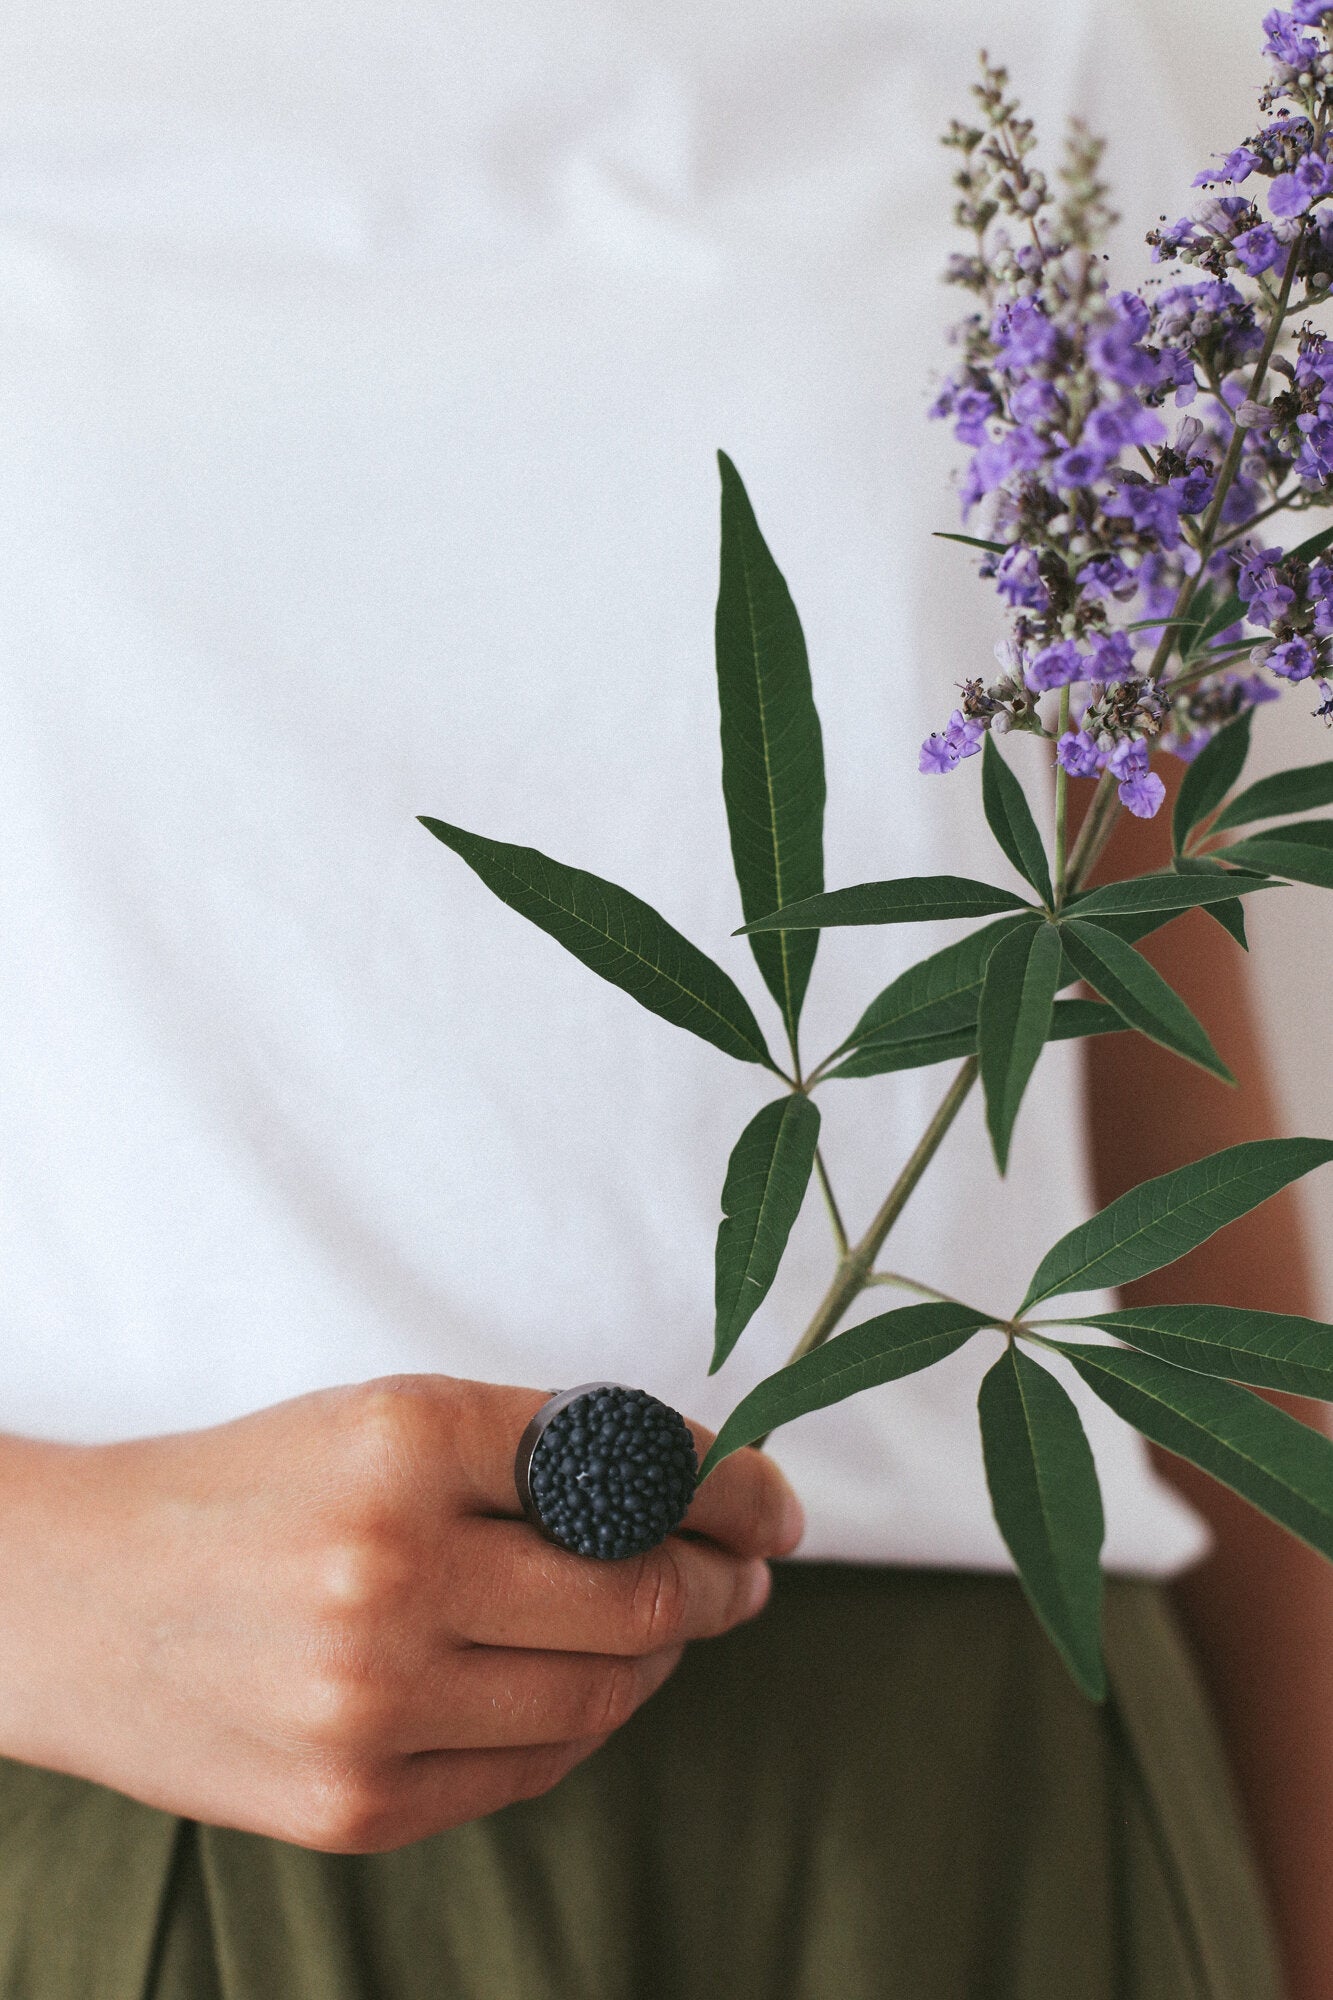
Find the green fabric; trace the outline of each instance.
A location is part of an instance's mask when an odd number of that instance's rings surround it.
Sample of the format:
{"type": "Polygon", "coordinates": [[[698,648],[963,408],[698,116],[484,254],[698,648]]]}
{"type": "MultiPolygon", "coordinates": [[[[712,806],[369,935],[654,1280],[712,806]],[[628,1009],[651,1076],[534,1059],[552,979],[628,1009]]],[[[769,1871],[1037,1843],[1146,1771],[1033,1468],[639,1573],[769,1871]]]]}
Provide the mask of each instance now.
{"type": "Polygon", "coordinates": [[[1263,1911],[1210,1723],[1159,1586],[1117,1580],[1108,1589],[1107,1632],[1114,1698],[1099,1710],[1079,1697],[1010,1579],[794,1564],[781,1571],[771,1607],[756,1625],[690,1652],[676,1676],[627,1728],[548,1796],[387,1856],[331,1857],[177,1820],[80,1781],[0,1763],[0,1992],[9,2000],[688,2000],[1251,2000],[1278,2000],[1263,1911]]]}

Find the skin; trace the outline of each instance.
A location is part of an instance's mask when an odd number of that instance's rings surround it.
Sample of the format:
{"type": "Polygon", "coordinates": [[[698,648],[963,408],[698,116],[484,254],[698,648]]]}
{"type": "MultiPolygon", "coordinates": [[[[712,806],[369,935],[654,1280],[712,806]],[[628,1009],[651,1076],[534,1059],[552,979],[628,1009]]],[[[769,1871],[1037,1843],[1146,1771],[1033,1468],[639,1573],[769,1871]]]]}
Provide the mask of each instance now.
{"type": "Polygon", "coordinates": [[[308,1395],[211,1429],[100,1448],[0,1439],[0,1573],[5,1576],[6,1616],[0,1623],[0,1752],[109,1785],[170,1811],[337,1853],[389,1850],[547,1790],[625,1721],[674,1669],[687,1642],[719,1634],[757,1613],[769,1594],[768,1558],[790,1554],[804,1529],[800,1507],[775,1465],[753,1449],[729,1458],[699,1493],[682,1532],[648,1556],[608,1565],[578,1559],[548,1544],[518,1516],[512,1471],[515,1443],[544,1394],[438,1377],[400,1377],[308,1395]]]}
{"type": "MultiPolygon", "coordinates": [[[[1333,2000],[1333,1579],[1333,1568],[1202,1473],[1161,1452],[1159,1468],[1212,1524],[1214,1551],[1178,1585],[1179,1602],[1226,1738],[1273,1909],[1293,2000],[1333,2000]]],[[[1097,1196],[1104,1203],[1140,1181],[1232,1144],[1281,1135],[1282,1129],[1246,984],[1244,954],[1213,920],[1195,911],[1140,947],[1204,1022],[1240,1086],[1234,1090],[1139,1037],[1113,1036],[1087,1044],[1089,1101],[1097,1196]]],[[[1124,1295],[1127,1303],[1213,1301],[1318,1317],[1298,1195],[1288,1190],[1124,1295]]],[[[1119,876],[1163,865],[1169,854],[1169,803],[1154,822],[1121,821],[1101,872],[1119,876]]],[[[1322,1405],[1274,1396],[1290,1413],[1318,1427],[1327,1419],[1322,1405]]]]}

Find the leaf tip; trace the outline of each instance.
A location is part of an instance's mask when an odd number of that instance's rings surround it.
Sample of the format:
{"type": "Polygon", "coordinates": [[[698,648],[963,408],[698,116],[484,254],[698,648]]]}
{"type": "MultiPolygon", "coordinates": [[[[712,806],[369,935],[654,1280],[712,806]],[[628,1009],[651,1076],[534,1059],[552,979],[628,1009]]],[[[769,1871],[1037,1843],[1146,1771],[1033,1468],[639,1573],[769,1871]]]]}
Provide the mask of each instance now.
{"type": "Polygon", "coordinates": [[[1071,1674],[1080,1690],[1088,1700],[1099,1705],[1106,1701],[1109,1691],[1107,1676],[1103,1660],[1099,1657],[1095,1663],[1067,1661],[1071,1674]]]}

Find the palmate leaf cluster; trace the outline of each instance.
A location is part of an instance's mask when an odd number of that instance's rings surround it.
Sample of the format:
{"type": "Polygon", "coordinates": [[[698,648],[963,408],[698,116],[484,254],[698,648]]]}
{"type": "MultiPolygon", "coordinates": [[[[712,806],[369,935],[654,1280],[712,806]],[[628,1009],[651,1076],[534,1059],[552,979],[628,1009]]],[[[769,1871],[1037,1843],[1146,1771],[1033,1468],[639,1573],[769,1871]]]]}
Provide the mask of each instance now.
{"type": "MultiPolygon", "coordinates": [[[[1229,1082],[1207,1030],[1136,946],[1187,909],[1203,909],[1245,945],[1244,898],[1291,881],[1333,888],[1333,819],[1288,818],[1333,804],[1333,760],[1237,789],[1249,749],[1250,713],[1221,729],[1189,768],[1176,802],[1170,867],[1061,896],[1028,797],[990,734],[983,749],[983,802],[989,827],[1021,890],[948,874],[824,889],[822,839],[825,781],[821,735],[800,619],[734,466],[723,455],[721,574],[716,626],[723,788],[745,937],[779,1014],[791,1068],[775,1058],[749,1002],[729,974],[632,892],[535,851],[423,819],[499,897],[652,1012],[770,1074],[783,1087],[746,1124],[725,1171],[715,1262],[714,1370],[725,1362],[772,1285],[819,1160],[820,1115],[812,1093],[826,1083],[960,1060],[980,1077],[995,1160],[1003,1173],[1027,1087],[1048,1041],[1134,1031],[1229,1082]],[[839,1046],[803,1070],[799,1022],[822,928],[978,919],[980,927],[916,963],[873,998],[839,1046]]],[[[816,1344],[749,1393],[725,1421],[702,1470],[799,1416],[935,1364],[989,1328],[1005,1341],[978,1399],[982,1447],[995,1516],[1034,1609],[1087,1694],[1105,1691],[1100,1642],[1102,1511],[1092,1454],[1073,1401],[1038,1353],[1059,1355],[1094,1393],[1146,1436],[1211,1473],[1333,1561],[1333,1443],[1252,1393],[1258,1388],[1333,1399],[1333,1327],[1289,1316],[1208,1305],[1149,1307],[1032,1321],[1054,1299],[1126,1284],[1169,1264],[1333,1155],[1333,1141],[1297,1139],[1235,1146],[1135,1188],[1049,1249],[1016,1313],[936,1297],[880,1314],[816,1344]],[[1055,1339],[1051,1327],[1085,1328],[1114,1339],[1055,1339]]],[[[851,1300],[869,1275],[840,1242],[851,1300]]],[[[1228,602],[1209,617],[1220,631],[1237,615],[1228,602]]]]}

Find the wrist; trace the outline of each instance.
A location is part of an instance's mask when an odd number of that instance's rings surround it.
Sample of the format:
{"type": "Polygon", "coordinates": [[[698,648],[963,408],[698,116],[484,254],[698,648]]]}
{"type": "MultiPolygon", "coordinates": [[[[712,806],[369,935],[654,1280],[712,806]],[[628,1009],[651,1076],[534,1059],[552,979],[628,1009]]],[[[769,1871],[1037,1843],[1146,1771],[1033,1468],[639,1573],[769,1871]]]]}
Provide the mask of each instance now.
{"type": "Polygon", "coordinates": [[[71,1768],[78,1756],[82,1669],[106,1641],[96,1609],[97,1592],[108,1571],[106,1555],[97,1548],[98,1516],[105,1510],[97,1495],[105,1448],[64,1444],[7,1435],[0,1437],[0,1573],[4,1578],[3,1616],[0,1620],[0,1754],[57,1768],[71,1768]]]}

